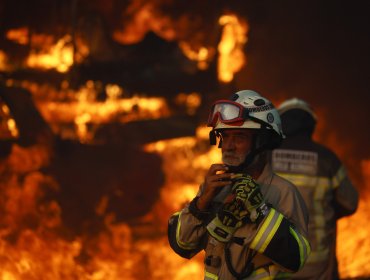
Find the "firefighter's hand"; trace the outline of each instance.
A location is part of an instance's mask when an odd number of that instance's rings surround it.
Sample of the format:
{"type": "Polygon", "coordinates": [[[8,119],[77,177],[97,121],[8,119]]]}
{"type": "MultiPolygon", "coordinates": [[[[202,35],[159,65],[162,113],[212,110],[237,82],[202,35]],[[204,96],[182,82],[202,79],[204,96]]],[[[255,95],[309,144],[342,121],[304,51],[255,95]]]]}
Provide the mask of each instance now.
{"type": "Polygon", "coordinates": [[[261,210],[266,207],[264,198],[259,185],[253,179],[250,175],[244,174],[236,174],[233,176],[232,193],[236,196],[234,198],[243,209],[248,212],[248,215],[251,222],[255,222],[261,214],[261,210]]]}
{"type": "Polygon", "coordinates": [[[228,169],[226,165],[222,164],[212,164],[210,168],[205,176],[203,184],[203,192],[200,196],[197,202],[197,208],[200,210],[205,210],[214,197],[218,192],[222,188],[232,183],[231,179],[232,173],[227,173],[228,169]]]}
{"type": "Polygon", "coordinates": [[[241,206],[236,200],[232,200],[231,202],[224,204],[217,214],[215,218],[207,225],[207,230],[213,237],[222,242],[228,242],[231,238],[236,230],[243,225],[243,219],[248,213],[241,206]]]}

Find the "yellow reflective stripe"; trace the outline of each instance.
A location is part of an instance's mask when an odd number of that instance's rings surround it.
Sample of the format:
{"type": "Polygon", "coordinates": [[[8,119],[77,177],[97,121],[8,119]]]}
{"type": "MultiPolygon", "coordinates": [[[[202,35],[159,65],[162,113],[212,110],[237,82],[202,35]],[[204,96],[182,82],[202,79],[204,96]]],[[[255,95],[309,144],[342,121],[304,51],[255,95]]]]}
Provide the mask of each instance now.
{"type": "Polygon", "coordinates": [[[207,280],[209,279],[214,280],[218,280],[218,276],[207,271],[205,271],[205,278],[203,279],[207,280]]]}
{"type": "Polygon", "coordinates": [[[306,260],[308,255],[310,254],[310,246],[307,240],[303,236],[299,234],[291,227],[290,226],[289,230],[298,243],[300,256],[300,267],[302,267],[306,260]]]}
{"type": "MultiPolygon", "coordinates": [[[[273,278],[274,277],[269,275],[271,274],[264,268],[260,268],[256,270],[249,276],[253,277],[253,280],[272,280],[273,278]]],[[[249,278],[244,278],[247,279],[249,278]]]]}
{"type": "Polygon", "coordinates": [[[342,181],[346,176],[347,175],[345,167],[342,165],[337,172],[335,176],[333,176],[332,180],[333,184],[333,188],[337,188],[340,184],[342,181]]]}
{"type": "Polygon", "coordinates": [[[268,215],[263,222],[262,225],[258,231],[252,242],[250,247],[255,250],[261,253],[263,253],[268,245],[275,234],[281,223],[284,216],[275,210],[272,207],[268,215]]]}
{"type": "Polygon", "coordinates": [[[292,275],[292,273],[286,272],[279,272],[275,277],[274,279],[291,279],[292,275]]]}
{"type": "Polygon", "coordinates": [[[270,280],[275,279],[275,277],[279,272],[279,270],[275,265],[271,265],[267,267],[269,268],[263,267],[259,268],[254,271],[253,272],[248,278],[244,278],[246,279],[261,280],[270,280]]]}
{"type": "Polygon", "coordinates": [[[326,188],[330,187],[331,179],[327,178],[328,177],[312,176],[308,175],[296,174],[284,173],[278,172],[277,174],[291,182],[298,187],[304,186],[305,187],[319,187],[326,188]]]}
{"type": "Polygon", "coordinates": [[[183,249],[188,250],[195,249],[197,247],[197,243],[190,243],[182,242],[180,239],[181,220],[181,217],[182,211],[175,213],[175,215],[179,215],[178,220],[176,231],[176,241],[179,247],[183,249]]]}
{"type": "Polygon", "coordinates": [[[276,173],[280,176],[283,177],[299,187],[301,186],[310,187],[315,187],[330,188],[328,187],[336,188],[338,187],[347,174],[345,167],[342,165],[338,170],[336,174],[331,178],[324,177],[320,176],[314,176],[299,174],[294,174],[278,172],[276,173]]]}

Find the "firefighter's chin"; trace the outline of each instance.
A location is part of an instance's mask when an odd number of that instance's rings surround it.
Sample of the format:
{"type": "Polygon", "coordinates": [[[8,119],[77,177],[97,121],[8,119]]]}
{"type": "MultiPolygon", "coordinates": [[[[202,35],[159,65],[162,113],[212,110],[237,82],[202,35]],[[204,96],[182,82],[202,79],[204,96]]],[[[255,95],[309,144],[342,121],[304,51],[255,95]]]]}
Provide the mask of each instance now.
{"type": "Polygon", "coordinates": [[[238,166],[244,162],[246,156],[243,156],[232,154],[233,155],[229,154],[226,153],[222,155],[222,160],[224,164],[232,166],[238,166]]]}

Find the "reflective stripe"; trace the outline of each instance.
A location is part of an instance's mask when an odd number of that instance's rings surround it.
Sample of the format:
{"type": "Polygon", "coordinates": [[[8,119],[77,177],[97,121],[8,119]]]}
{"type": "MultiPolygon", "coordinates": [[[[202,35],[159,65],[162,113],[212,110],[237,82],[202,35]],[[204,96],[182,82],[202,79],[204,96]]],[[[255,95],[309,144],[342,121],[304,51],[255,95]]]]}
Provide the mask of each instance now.
{"type": "Polygon", "coordinates": [[[300,258],[300,267],[302,267],[306,260],[308,255],[310,254],[310,246],[308,242],[303,236],[298,233],[291,227],[290,226],[289,230],[296,240],[298,244],[299,248],[300,258]]]}
{"type": "Polygon", "coordinates": [[[333,188],[337,188],[346,176],[347,175],[345,167],[342,165],[337,172],[335,176],[333,176],[332,180],[333,184],[333,188]]]}
{"type": "Polygon", "coordinates": [[[262,267],[257,269],[247,278],[244,279],[263,280],[270,280],[275,279],[275,276],[279,273],[279,269],[274,265],[271,265],[266,268],[267,267],[262,267]]]}
{"type": "Polygon", "coordinates": [[[268,215],[263,222],[262,225],[258,231],[251,244],[250,248],[251,248],[261,253],[263,253],[268,245],[275,234],[282,221],[283,217],[284,216],[275,210],[272,207],[268,215]]]}
{"type": "Polygon", "coordinates": [[[302,186],[307,187],[314,187],[329,188],[331,185],[331,179],[330,179],[326,177],[314,176],[298,174],[282,173],[278,172],[277,174],[291,182],[298,187],[302,186]]]}
{"type": "Polygon", "coordinates": [[[326,193],[330,188],[334,188],[338,187],[346,175],[345,167],[341,166],[334,177],[331,179],[326,179],[322,177],[317,177],[304,175],[288,174],[279,174],[289,180],[297,186],[308,187],[315,187],[313,196],[313,213],[310,213],[310,218],[313,222],[315,226],[314,235],[315,240],[311,240],[317,245],[315,245],[315,251],[312,251],[309,255],[306,262],[309,263],[320,262],[327,259],[329,252],[324,243],[324,239],[326,235],[325,232],[326,219],[325,221],[323,202],[326,193]],[[313,185],[313,178],[317,178],[318,181],[317,186],[313,185]]]}
{"type": "Polygon", "coordinates": [[[179,247],[186,250],[191,250],[196,248],[197,247],[197,243],[190,243],[182,242],[180,239],[180,235],[181,221],[181,217],[182,211],[176,213],[173,215],[178,215],[178,221],[176,231],[176,241],[179,247]]]}
{"type": "Polygon", "coordinates": [[[204,280],[218,280],[218,276],[207,271],[205,271],[205,275],[204,280]]]}
{"type": "MultiPolygon", "coordinates": [[[[274,279],[274,276],[272,275],[270,275],[269,271],[268,271],[264,268],[260,268],[256,270],[252,273],[252,274],[249,279],[258,280],[270,280],[274,279]]],[[[246,279],[248,279],[247,277],[246,279]]]]}
{"type": "Polygon", "coordinates": [[[324,177],[320,176],[314,176],[299,174],[294,174],[277,172],[278,175],[281,176],[290,181],[298,187],[302,186],[307,187],[320,187],[325,189],[328,188],[337,188],[346,176],[347,174],[345,167],[342,165],[338,170],[336,174],[331,178],[324,177]]]}
{"type": "Polygon", "coordinates": [[[291,279],[292,277],[292,273],[286,272],[279,272],[275,277],[274,279],[291,279]]]}

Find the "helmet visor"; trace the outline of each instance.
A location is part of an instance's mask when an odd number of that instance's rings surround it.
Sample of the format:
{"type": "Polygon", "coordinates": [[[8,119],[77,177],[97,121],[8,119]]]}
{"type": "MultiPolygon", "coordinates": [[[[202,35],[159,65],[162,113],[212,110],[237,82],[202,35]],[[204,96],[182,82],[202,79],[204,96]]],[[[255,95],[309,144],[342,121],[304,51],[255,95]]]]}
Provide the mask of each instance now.
{"type": "Polygon", "coordinates": [[[240,104],[232,101],[226,100],[219,100],[214,103],[212,107],[211,112],[208,119],[208,126],[214,127],[218,120],[229,125],[241,126],[242,121],[243,123],[248,115],[248,110],[245,108],[240,104]]]}

